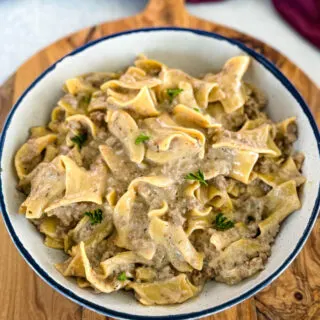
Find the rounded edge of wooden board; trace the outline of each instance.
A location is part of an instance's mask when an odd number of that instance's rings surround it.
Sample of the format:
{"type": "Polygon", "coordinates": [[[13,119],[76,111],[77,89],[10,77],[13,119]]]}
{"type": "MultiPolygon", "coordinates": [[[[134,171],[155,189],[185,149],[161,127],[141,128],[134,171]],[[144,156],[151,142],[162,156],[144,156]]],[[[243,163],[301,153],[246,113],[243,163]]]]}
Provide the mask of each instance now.
{"type": "MultiPolygon", "coordinates": [[[[293,83],[305,99],[316,117],[320,121],[320,108],[315,107],[320,104],[320,91],[306,74],[279,52],[261,41],[236,30],[191,16],[186,13],[183,18],[167,15],[165,19],[159,21],[151,19],[143,13],[136,16],[106,23],[81,30],[57,41],[37,53],[20,66],[16,72],[0,87],[0,120],[2,125],[7,113],[15,101],[32,81],[51,64],[73,50],[91,41],[110,34],[137,28],[163,26],[174,26],[199,29],[217,33],[240,41],[262,54],[276,65],[293,83]]],[[[302,267],[304,258],[309,257],[316,243],[320,245],[315,233],[319,228],[318,223],[300,255],[284,274],[254,298],[250,299],[250,306],[255,301],[257,312],[266,315],[279,315],[280,311],[287,314],[294,314],[294,304],[289,306],[282,304],[282,297],[277,294],[276,286],[280,287],[290,294],[292,290],[311,296],[313,289],[308,282],[308,278],[303,278],[302,267]],[[291,284],[288,286],[289,279],[291,284]]],[[[309,310],[313,305],[311,301],[301,300],[303,310],[309,310]]],[[[241,310],[243,303],[229,310],[241,310]]],[[[304,269],[310,266],[303,266],[304,269]]]]}

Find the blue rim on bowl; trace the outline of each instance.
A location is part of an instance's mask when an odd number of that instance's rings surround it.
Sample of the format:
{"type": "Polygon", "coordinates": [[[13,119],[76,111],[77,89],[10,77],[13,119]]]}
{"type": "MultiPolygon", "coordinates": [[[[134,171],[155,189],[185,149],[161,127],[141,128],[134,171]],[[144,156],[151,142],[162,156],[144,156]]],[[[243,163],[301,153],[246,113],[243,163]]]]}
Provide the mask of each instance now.
{"type": "MultiPolygon", "coordinates": [[[[27,262],[38,275],[49,285],[68,298],[84,307],[105,315],[125,319],[135,319],[139,320],[146,319],[173,319],[177,320],[182,319],[191,319],[206,316],[223,310],[243,301],[252,296],[269,284],[285,270],[301,250],[309,235],[315,222],[319,208],[320,198],[320,182],[319,184],[317,198],[314,205],[311,216],[302,236],[299,240],[295,248],[289,256],[276,271],[263,281],[250,290],[242,294],[223,304],[197,312],[173,315],[174,316],[142,316],[114,311],[91,302],[78,296],[58,283],[38,265],[19,239],[10,221],[8,211],[7,213],[2,190],[2,179],[0,174],[0,206],[6,227],[16,247],[27,262]]],[[[91,42],[77,49],[63,57],[41,74],[24,92],[13,107],[6,120],[0,140],[0,164],[2,163],[3,151],[7,130],[14,114],[25,97],[31,89],[37,85],[37,83],[49,73],[53,71],[58,63],[67,57],[75,55],[84,50],[95,45],[100,42],[109,39],[135,33],[144,32],[171,31],[181,31],[225,41],[238,47],[256,60],[272,73],[292,95],[300,106],[305,115],[306,115],[311,126],[318,145],[318,151],[320,157],[320,135],[315,121],[307,105],[299,93],[288,79],[278,70],[276,66],[260,54],[249,48],[240,42],[214,33],[194,29],[171,27],[163,27],[159,28],[151,28],[137,29],[119,33],[104,37],[91,42]]]]}

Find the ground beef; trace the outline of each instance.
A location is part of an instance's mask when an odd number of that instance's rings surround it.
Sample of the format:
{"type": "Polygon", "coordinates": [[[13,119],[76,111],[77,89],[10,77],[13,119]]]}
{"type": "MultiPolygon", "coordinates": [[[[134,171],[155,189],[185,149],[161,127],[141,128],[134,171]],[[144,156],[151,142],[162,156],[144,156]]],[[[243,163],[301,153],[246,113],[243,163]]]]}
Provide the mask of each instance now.
{"type": "Polygon", "coordinates": [[[154,173],[157,174],[163,175],[171,178],[176,181],[182,179],[187,173],[196,171],[199,167],[199,163],[197,162],[198,156],[196,153],[195,155],[183,156],[173,161],[167,163],[162,166],[155,169],[154,173]],[[194,158],[194,160],[190,162],[190,158],[194,158]]]}
{"type": "Polygon", "coordinates": [[[164,266],[168,265],[169,262],[167,257],[166,250],[163,246],[158,246],[152,260],[153,260],[153,267],[157,270],[161,270],[164,266]]]}
{"type": "Polygon", "coordinates": [[[246,84],[246,86],[248,93],[247,101],[245,103],[244,107],[244,111],[247,117],[252,120],[256,119],[262,116],[266,116],[260,111],[267,105],[267,100],[265,96],[262,92],[252,85],[246,84]]]}
{"type": "Polygon", "coordinates": [[[187,208],[185,208],[181,210],[181,208],[177,208],[170,210],[168,213],[168,221],[172,223],[173,225],[177,226],[181,226],[185,223],[186,219],[182,216],[186,214],[187,210],[187,208]]]}
{"type": "Polygon", "coordinates": [[[124,250],[116,246],[114,242],[115,240],[115,235],[116,234],[112,235],[108,238],[100,243],[98,247],[99,247],[99,251],[103,251],[101,258],[101,261],[107,260],[108,259],[123,251],[124,250]]]}
{"type": "Polygon", "coordinates": [[[272,158],[270,158],[262,156],[263,157],[260,157],[254,167],[254,171],[259,172],[265,174],[271,173],[276,171],[279,170],[279,166],[276,164],[272,158]]]}
{"type": "Polygon", "coordinates": [[[99,110],[101,109],[106,110],[108,107],[109,106],[107,100],[108,97],[106,93],[104,92],[96,92],[92,95],[89,106],[90,110],[99,110]]]}
{"type": "Polygon", "coordinates": [[[82,217],[83,217],[85,212],[90,211],[92,211],[99,208],[95,203],[84,202],[80,202],[78,203],[73,203],[69,205],[65,206],[58,207],[48,212],[48,216],[54,216],[58,217],[61,222],[62,226],[70,226],[71,229],[82,217]]]}
{"type": "Polygon", "coordinates": [[[291,154],[293,145],[292,146],[292,142],[283,137],[279,137],[281,138],[276,137],[275,140],[274,140],[277,146],[281,151],[284,156],[289,156],[291,154]]]}
{"type": "Polygon", "coordinates": [[[133,250],[146,250],[152,248],[154,244],[153,243],[148,232],[149,221],[148,214],[149,209],[147,204],[141,196],[138,196],[135,201],[131,209],[132,213],[130,227],[128,233],[128,240],[130,244],[130,248],[133,250]]]}
{"type": "Polygon", "coordinates": [[[86,83],[87,83],[98,89],[99,89],[102,84],[110,80],[119,78],[119,75],[115,73],[103,72],[91,72],[93,73],[89,73],[82,76],[86,83]]]}
{"type": "Polygon", "coordinates": [[[230,285],[232,285],[238,283],[244,279],[249,277],[264,269],[264,266],[266,262],[267,258],[266,254],[261,254],[261,256],[254,258],[250,260],[246,261],[242,264],[230,269],[225,268],[220,271],[215,278],[216,281],[226,283],[230,285]]]}
{"type": "Polygon", "coordinates": [[[39,154],[37,145],[35,139],[31,139],[27,142],[28,148],[28,152],[25,152],[21,158],[21,160],[23,167],[26,171],[28,173],[30,173],[43,159],[45,150],[40,154],[39,154]]]}
{"type": "Polygon", "coordinates": [[[238,131],[245,122],[247,119],[246,115],[242,111],[242,109],[239,109],[229,114],[224,114],[222,120],[221,118],[221,122],[226,129],[232,131],[238,131]]]}
{"type": "Polygon", "coordinates": [[[60,121],[60,123],[64,121],[66,117],[66,113],[65,109],[61,109],[58,105],[57,107],[56,118],[57,123],[59,123],[60,121]]]}
{"type": "Polygon", "coordinates": [[[257,223],[261,221],[264,208],[264,203],[263,198],[260,198],[254,197],[248,194],[246,194],[242,195],[233,201],[235,209],[234,216],[235,220],[247,223],[252,220],[257,223]]]}
{"type": "Polygon", "coordinates": [[[234,149],[222,148],[214,149],[216,148],[210,148],[202,161],[201,166],[203,172],[218,172],[222,175],[228,175],[232,169],[234,156],[234,149]]]}
{"type": "Polygon", "coordinates": [[[297,153],[294,153],[292,157],[296,165],[298,170],[301,172],[305,157],[303,153],[299,152],[295,152],[297,153]]]}
{"type": "Polygon", "coordinates": [[[298,128],[296,123],[294,122],[292,122],[288,125],[286,134],[285,135],[285,139],[289,142],[287,143],[292,143],[296,141],[298,136],[298,128]]]}
{"type": "Polygon", "coordinates": [[[228,183],[226,179],[223,175],[220,175],[210,180],[211,183],[218,189],[223,191],[224,189],[225,191],[228,185],[228,183]]]}
{"type": "Polygon", "coordinates": [[[93,111],[95,112],[91,112],[89,116],[92,121],[98,126],[100,127],[104,125],[105,125],[105,119],[104,121],[105,116],[105,112],[99,111],[93,111]]]}
{"type": "Polygon", "coordinates": [[[257,178],[258,179],[253,180],[247,187],[247,192],[252,195],[256,197],[261,197],[267,194],[272,188],[272,187],[265,183],[261,180],[257,178]]]}
{"type": "Polygon", "coordinates": [[[203,263],[203,267],[201,271],[193,270],[191,274],[191,278],[193,283],[197,285],[201,285],[205,283],[208,279],[212,279],[216,274],[215,269],[210,266],[210,262],[217,259],[220,253],[216,250],[215,246],[210,243],[210,239],[212,234],[213,229],[209,229],[205,230],[198,230],[193,233],[190,238],[191,242],[195,246],[196,250],[205,254],[203,263]]]}
{"type": "Polygon", "coordinates": [[[253,120],[258,119],[262,114],[259,110],[255,103],[256,102],[253,102],[249,104],[245,104],[245,113],[248,118],[248,119],[253,120]]]}
{"type": "Polygon", "coordinates": [[[175,272],[172,268],[172,267],[168,265],[168,266],[165,267],[158,272],[157,277],[159,281],[171,278],[175,276],[175,272]]]}
{"type": "Polygon", "coordinates": [[[274,140],[279,149],[280,149],[285,156],[289,156],[291,154],[293,146],[293,143],[297,140],[298,136],[297,124],[295,122],[291,122],[287,127],[287,129],[285,133],[281,132],[277,132],[274,140]]]}
{"type": "Polygon", "coordinates": [[[69,94],[65,94],[60,101],[69,105],[73,108],[76,109],[78,108],[78,99],[74,96],[73,95],[68,93],[69,94]]]}
{"type": "Polygon", "coordinates": [[[83,165],[86,169],[90,168],[90,165],[94,162],[95,162],[98,157],[100,154],[99,150],[97,147],[97,140],[91,140],[90,142],[83,146],[82,147],[80,151],[83,161],[83,165]]]}

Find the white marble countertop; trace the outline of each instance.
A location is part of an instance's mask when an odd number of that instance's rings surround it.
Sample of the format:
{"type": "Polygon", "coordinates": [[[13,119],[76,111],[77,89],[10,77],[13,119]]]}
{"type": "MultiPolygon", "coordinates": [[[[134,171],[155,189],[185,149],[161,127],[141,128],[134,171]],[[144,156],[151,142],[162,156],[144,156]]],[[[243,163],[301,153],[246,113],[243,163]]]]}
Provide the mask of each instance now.
{"type": "MultiPolygon", "coordinates": [[[[0,84],[22,63],[36,52],[56,40],[72,32],[91,25],[136,14],[143,9],[147,2],[146,0],[0,0],[0,41],[1,45],[0,56],[1,65],[0,78],[0,84]]],[[[273,8],[269,0],[229,0],[224,2],[187,5],[189,12],[199,17],[227,25],[254,36],[271,45],[283,53],[308,74],[315,83],[320,87],[320,51],[303,39],[280,18],[273,8]]]]}

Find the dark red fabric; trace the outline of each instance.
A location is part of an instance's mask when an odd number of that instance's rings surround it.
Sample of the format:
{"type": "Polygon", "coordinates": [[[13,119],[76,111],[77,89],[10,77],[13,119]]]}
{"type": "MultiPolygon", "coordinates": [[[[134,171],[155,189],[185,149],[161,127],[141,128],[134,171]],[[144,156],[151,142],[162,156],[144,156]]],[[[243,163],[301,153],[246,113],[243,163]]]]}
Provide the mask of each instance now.
{"type": "Polygon", "coordinates": [[[282,17],[289,23],[302,35],[320,49],[320,0],[272,0],[275,7],[282,17]]]}
{"type": "MultiPolygon", "coordinates": [[[[320,49],[320,0],[272,0],[274,6],[281,16],[297,31],[303,36],[320,49]]],[[[193,3],[197,3],[213,1],[214,2],[221,1],[225,0],[188,0],[188,2],[193,3]]],[[[266,1],[264,0],[255,0],[258,1],[266,1]]],[[[240,0],[232,0],[235,1],[242,1],[240,0]]]]}
{"type": "Polygon", "coordinates": [[[215,2],[224,1],[222,0],[188,0],[188,2],[193,3],[210,2],[215,2]]]}

